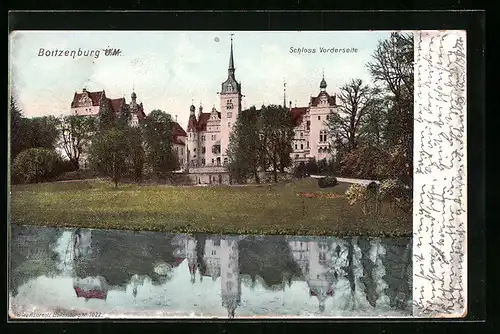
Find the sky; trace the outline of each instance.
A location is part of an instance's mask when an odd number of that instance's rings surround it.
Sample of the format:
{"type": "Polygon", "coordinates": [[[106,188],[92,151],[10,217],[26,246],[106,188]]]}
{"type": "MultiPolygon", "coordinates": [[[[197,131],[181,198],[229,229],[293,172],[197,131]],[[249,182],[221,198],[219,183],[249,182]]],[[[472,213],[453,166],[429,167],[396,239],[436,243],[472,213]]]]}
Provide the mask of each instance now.
{"type": "Polygon", "coordinates": [[[285,81],[287,100],[298,106],[307,106],[310,96],[319,94],[319,85],[323,74],[328,85],[327,90],[330,94],[337,93],[340,87],[354,78],[359,78],[368,83],[372,82],[366,67],[379,41],[389,37],[390,31],[329,32],[323,31],[292,32],[206,31],[14,31],[10,37],[9,61],[11,90],[26,117],[69,114],[71,101],[75,92],[81,92],[84,87],[91,92],[104,90],[109,98],[125,97],[129,103],[131,92],[135,90],[138,102],[143,102],[146,114],[157,108],[171,114],[185,128],[191,103],[198,108],[201,104],[208,113],[214,105],[220,111],[219,91],[222,83],[227,77],[230,47],[230,33],[234,34],[233,38],[236,79],[242,84],[243,108],[265,104],[282,104],[285,81]],[[358,49],[353,53],[321,53],[319,48],[358,49]],[[108,48],[121,49],[119,56],[105,56],[103,50],[108,48]],[[78,55],[78,50],[85,51],[100,50],[99,57],[78,55]],[[39,54],[57,49],[63,51],[62,56],[48,56],[39,54]],[[316,53],[296,52],[298,48],[315,49],[316,53]],[[75,57],[71,56],[71,51],[75,51],[75,57]],[[63,56],[67,49],[69,56],[63,56]]]}

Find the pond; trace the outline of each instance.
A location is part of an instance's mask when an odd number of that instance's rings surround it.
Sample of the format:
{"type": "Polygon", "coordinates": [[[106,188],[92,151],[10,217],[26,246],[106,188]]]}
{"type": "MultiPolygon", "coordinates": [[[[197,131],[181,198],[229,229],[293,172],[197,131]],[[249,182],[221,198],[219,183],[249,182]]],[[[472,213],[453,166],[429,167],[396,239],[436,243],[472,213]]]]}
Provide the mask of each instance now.
{"type": "Polygon", "coordinates": [[[412,292],[412,238],[395,238],[268,236],[178,235],[162,233],[109,230],[65,229],[13,226],[11,230],[9,279],[10,315],[15,318],[30,317],[77,317],[96,316],[114,318],[132,317],[149,318],[186,317],[190,318],[313,317],[411,317],[412,292]]]}

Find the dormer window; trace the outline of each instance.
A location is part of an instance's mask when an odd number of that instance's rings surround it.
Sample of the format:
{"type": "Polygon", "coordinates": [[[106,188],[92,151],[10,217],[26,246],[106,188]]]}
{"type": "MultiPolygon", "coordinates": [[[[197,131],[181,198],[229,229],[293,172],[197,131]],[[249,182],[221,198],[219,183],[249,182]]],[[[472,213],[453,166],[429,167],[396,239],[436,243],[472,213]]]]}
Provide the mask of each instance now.
{"type": "Polygon", "coordinates": [[[228,84],[227,87],[227,92],[231,92],[233,89],[233,88],[232,84],[228,84]]]}
{"type": "Polygon", "coordinates": [[[227,118],[232,118],[232,112],[228,112],[227,114],[227,118]]]}

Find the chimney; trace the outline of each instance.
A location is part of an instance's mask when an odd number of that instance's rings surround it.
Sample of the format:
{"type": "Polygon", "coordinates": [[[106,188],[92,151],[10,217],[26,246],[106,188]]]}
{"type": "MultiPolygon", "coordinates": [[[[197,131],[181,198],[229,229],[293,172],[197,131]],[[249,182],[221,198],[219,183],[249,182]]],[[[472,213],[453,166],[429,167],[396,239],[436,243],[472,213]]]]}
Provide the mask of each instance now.
{"type": "Polygon", "coordinates": [[[83,88],[82,92],[85,93],[87,92],[86,88],[83,88]]]}
{"type": "Polygon", "coordinates": [[[292,109],[292,101],[289,101],[289,108],[292,109]]]}
{"type": "Polygon", "coordinates": [[[175,115],[175,122],[177,122],[178,115],[175,115]]]}

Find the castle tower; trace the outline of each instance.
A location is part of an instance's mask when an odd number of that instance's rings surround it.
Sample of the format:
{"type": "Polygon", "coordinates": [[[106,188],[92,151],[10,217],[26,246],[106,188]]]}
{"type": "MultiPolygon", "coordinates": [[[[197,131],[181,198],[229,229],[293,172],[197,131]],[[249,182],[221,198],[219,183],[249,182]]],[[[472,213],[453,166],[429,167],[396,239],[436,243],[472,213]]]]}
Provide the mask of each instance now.
{"type": "Polygon", "coordinates": [[[236,81],[233,51],[233,39],[231,33],[231,41],[228,74],[227,80],[222,83],[220,95],[221,111],[221,154],[225,162],[227,158],[227,151],[229,143],[229,138],[232,127],[236,123],[237,117],[241,109],[241,84],[236,81]]]}
{"type": "Polygon", "coordinates": [[[222,306],[227,309],[229,318],[233,318],[237,307],[238,307],[241,301],[241,282],[239,272],[239,257],[238,240],[233,237],[229,237],[221,241],[221,288],[222,306]]]}
{"type": "Polygon", "coordinates": [[[195,276],[197,267],[197,263],[196,248],[197,243],[196,239],[192,238],[193,237],[188,237],[186,240],[186,257],[188,261],[188,265],[191,277],[191,283],[194,284],[195,282],[195,276]]]}
{"type": "Polygon", "coordinates": [[[198,134],[197,130],[198,122],[195,113],[195,106],[191,104],[190,109],[190,114],[187,129],[187,159],[188,167],[198,167],[198,134]]]}
{"type": "Polygon", "coordinates": [[[138,116],[140,107],[137,103],[137,95],[135,92],[135,90],[134,89],[131,95],[131,101],[129,106],[130,108],[130,117],[131,125],[134,126],[138,126],[139,122],[139,118],[138,116]]]}

